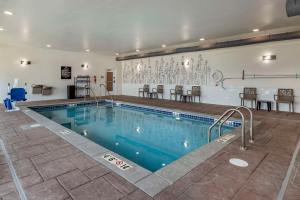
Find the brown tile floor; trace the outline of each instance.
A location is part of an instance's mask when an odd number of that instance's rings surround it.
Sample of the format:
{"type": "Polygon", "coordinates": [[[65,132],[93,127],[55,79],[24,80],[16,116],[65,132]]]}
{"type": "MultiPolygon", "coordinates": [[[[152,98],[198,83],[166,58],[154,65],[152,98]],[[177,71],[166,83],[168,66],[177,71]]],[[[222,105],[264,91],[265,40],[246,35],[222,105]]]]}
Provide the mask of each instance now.
{"type": "MultiPolygon", "coordinates": [[[[215,199],[275,199],[280,188],[299,137],[300,129],[300,114],[296,114],[281,112],[254,111],[255,119],[260,120],[261,124],[255,128],[256,139],[254,144],[248,144],[249,149],[245,151],[239,151],[240,140],[236,141],[226,147],[154,197],[154,199],[178,200],[215,199]],[[247,160],[250,165],[246,168],[239,168],[229,164],[228,160],[233,157],[247,160]]],[[[22,112],[6,113],[0,110],[0,136],[4,141],[25,191],[28,199],[85,199],[114,199],[143,200],[152,199],[143,192],[125,180],[102,165],[89,158],[75,148],[46,129],[41,127],[23,131],[19,126],[33,121],[22,112]]],[[[118,96],[113,99],[136,103],[159,106],[212,114],[220,114],[226,110],[227,106],[200,104],[188,104],[164,100],[152,100],[123,96],[118,96]]],[[[0,162],[0,196],[4,199],[16,199],[15,189],[5,167],[5,162],[0,162]]],[[[289,185],[285,199],[299,199],[300,191],[300,178],[299,167],[300,155],[293,172],[293,177],[289,185]]],[[[26,104],[44,105],[64,102],[64,99],[54,101],[32,102],[26,104]]]]}
{"type": "MultiPolygon", "coordinates": [[[[8,113],[4,113],[1,107],[0,114],[0,135],[5,144],[11,158],[17,174],[24,189],[28,199],[33,200],[51,199],[56,200],[75,199],[73,200],[106,199],[119,199],[128,196],[128,194],[134,193],[142,199],[148,198],[146,194],[141,191],[121,177],[117,175],[109,169],[90,158],[62,139],[43,127],[34,128],[26,130],[21,129],[20,125],[34,122],[21,112],[8,113]]],[[[15,187],[3,155],[0,155],[0,197],[4,199],[16,199],[17,195],[15,187]]]]}

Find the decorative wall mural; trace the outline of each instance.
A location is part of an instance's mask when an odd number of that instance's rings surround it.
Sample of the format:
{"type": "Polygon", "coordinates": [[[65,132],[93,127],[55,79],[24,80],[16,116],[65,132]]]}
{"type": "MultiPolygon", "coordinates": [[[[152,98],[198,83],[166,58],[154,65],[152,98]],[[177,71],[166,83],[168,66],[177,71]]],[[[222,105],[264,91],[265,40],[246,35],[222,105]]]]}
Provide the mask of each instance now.
{"type": "Polygon", "coordinates": [[[208,85],[212,84],[213,80],[212,76],[213,68],[208,64],[208,60],[204,59],[202,55],[200,54],[193,56],[189,55],[189,57],[184,55],[180,57],[178,56],[169,56],[159,57],[147,58],[136,60],[123,61],[122,65],[123,69],[123,83],[142,84],[170,84],[193,85],[208,85]]]}

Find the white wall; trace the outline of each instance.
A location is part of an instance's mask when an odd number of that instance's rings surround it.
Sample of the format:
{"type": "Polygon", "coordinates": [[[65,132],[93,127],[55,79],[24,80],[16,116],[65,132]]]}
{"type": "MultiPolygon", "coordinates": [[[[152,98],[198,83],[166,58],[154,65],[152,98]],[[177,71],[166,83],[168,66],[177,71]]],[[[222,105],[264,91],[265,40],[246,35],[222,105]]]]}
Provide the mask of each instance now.
{"type": "MultiPolygon", "coordinates": [[[[300,112],[300,79],[265,79],[243,80],[230,80],[223,82],[227,90],[223,90],[220,86],[216,87],[214,81],[210,78],[214,70],[221,70],[225,77],[242,77],[242,69],[248,74],[276,75],[281,74],[300,74],[300,40],[292,40],[288,41],[284,41],[247,46],[196,52],[141,59],[125,61],[122,62],[123,75],[122,94],[129,95],[138,96],[138,88],[142,87],[144,83],[150,83],[151,87],[155,87],[158,84],[165,84],[165,98],[169,98],[169,91],[176,84],[183,84],[185,90],[190,89],[192,85],[197,84],[201,85],[202,91],[202,97],[201,102],[206,103],[230,105],[240,105],[240,100],[237,93],[242,92],[242,87],[258,87],[258,99],[266,99],[273,100],[273,96],[276,92],[277,88],[291,88],[295,89],[296,101],[295,111],[300,112]],[[210,77],[209,81],[203,83],[203,77],[193,78],[197,80],[190,81],[193,73],[187,69],[189,75],[179,78],[175,83],[173,79],[166,81],[169,73],[175,76],[173,69],[177,63],[181,63],[183,58],[191,61],[192,57],[195,61],[200,54],[207,63],[208,71],[204,76],[210,77]],[[267,63],[262,61],[262,56],[266,54],[273,54],[277,55],[277,60],[267,63]],[[157,69],[161,70],[163,76],[155,74],[155,72],[149,72],[146,68],[151,68],[155,71],[157,69]],[[137,70],[137,65],[143,63],[139,67],[140,71],[137,70]],[[174,64],[170,67],[173,58],[174,64]],[[161,60],[163,57],[163,63],[161,60]]],[[[287,111],[288,106],[282,105],[279,109],[287,111]]],[[[200,71],[206,66],[203,63],[200,71]]],[[[197,73],[203,73],[198,71],[197,73]]]]}
{"type": "MultiPolygon", "coordinates": [[[[67,85],[74,84],[74,77],[78,75],[88,75],[92,76],[96,75],[98,83],[105,82],[106,72],[107,69],[115,69],[117,64],[114,57],[101,55],[92,53],[82,53],[62,51],[50,49],[46,49],[23,47],[8,46],[0,45],[0,95],[1,99],[7,98],[7,84],[9,83],[13,84],[15,78],[19,78],[19,86],[23,86],[26,81],[28,85],[28,100],[30,101],[34,100],[57,99],[67,98],[67,85]],[[31,94],[31,84],[42,84],[54,87],[53,94],[49,96],[35,95],[31,94]],[[72,80],[61,80],[60,73],[61,66],[72,66],[72,80]],[[20,66],[20,59],[25,58],[33,62],[32,64],[24,67],[20,66]],[[89,67],[86,71],[80,65],[84,63],[88,63],[89,67]],[[105,78],[100,79],[101,75],[105,78]]],[[[100,94],[100,89],[96,89],[97,94],[100,94]]],[[[122,86],[118,85],[119,89],[122,86]]]]}

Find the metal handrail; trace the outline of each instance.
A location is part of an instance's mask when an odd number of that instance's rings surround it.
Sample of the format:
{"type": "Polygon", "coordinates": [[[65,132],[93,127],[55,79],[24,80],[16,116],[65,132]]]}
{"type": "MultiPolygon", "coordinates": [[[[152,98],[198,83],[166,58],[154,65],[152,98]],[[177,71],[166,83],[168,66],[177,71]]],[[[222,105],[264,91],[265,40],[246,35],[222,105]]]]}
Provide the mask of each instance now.
{"type": "MultiPolygon", "coordinates": [[[[111,94],[109,92],[105,84],[100,84],[100,90],[102,86],[105,88],[105,95],[108,94],[110,96],[112,103],[113,106],[113,98],[111,94]]],[[[100,100],[101,98],[101,90],[100,92],[100,100]]]]}
{"type": "Polygon", "coordinates": [[[91,87],[90,90],[92,93],[96,102],[98,108],[99,102],[99,101],[93,89],[91,87]]]}
{"type": "Polygon", "coordinates": [[[239,113],[242,119],[242,144],[240,148],[242,150],[246,150],[245,135],[245,119],[243,113],[237,109],[227,109],[229,110],[225,111],[223,115],[209,127],[208,134],[208,143],[212,142],[211,141],[211,134],[212,128],[216,125],[229,113],[233,115],[235,112],[239,113]]]}
{"type": "MultiPolygon", "coordinates": [[[[252,143],[254,143],[253,125],[253,114],[251,110],[247,107],[243,106],[237,106],[239,107],[234,108],[238,110],[242,108],[248,110],[248,111],[250,115],[250,125],[249,130],[250,134],[250,138],[249,142],[252,143]]],[[[222,121],[220,125],[219,126],[219,136],[220,138],[222,134],[221,129],[223,125],[234,113],[233,111],[232,113],[230,113],[226,119],[222,121]]]]}

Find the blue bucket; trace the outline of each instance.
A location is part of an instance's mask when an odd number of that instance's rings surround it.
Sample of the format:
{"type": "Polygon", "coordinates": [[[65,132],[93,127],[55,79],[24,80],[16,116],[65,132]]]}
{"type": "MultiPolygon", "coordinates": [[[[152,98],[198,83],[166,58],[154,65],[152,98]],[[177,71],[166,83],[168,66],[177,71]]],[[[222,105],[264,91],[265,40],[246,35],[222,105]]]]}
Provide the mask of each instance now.
{"type": "Polygon", "coordinates": [[[12,104],[10,99],[6,98],[4,101],[5,108],[8,110],[12,110],[12,104]]]}

